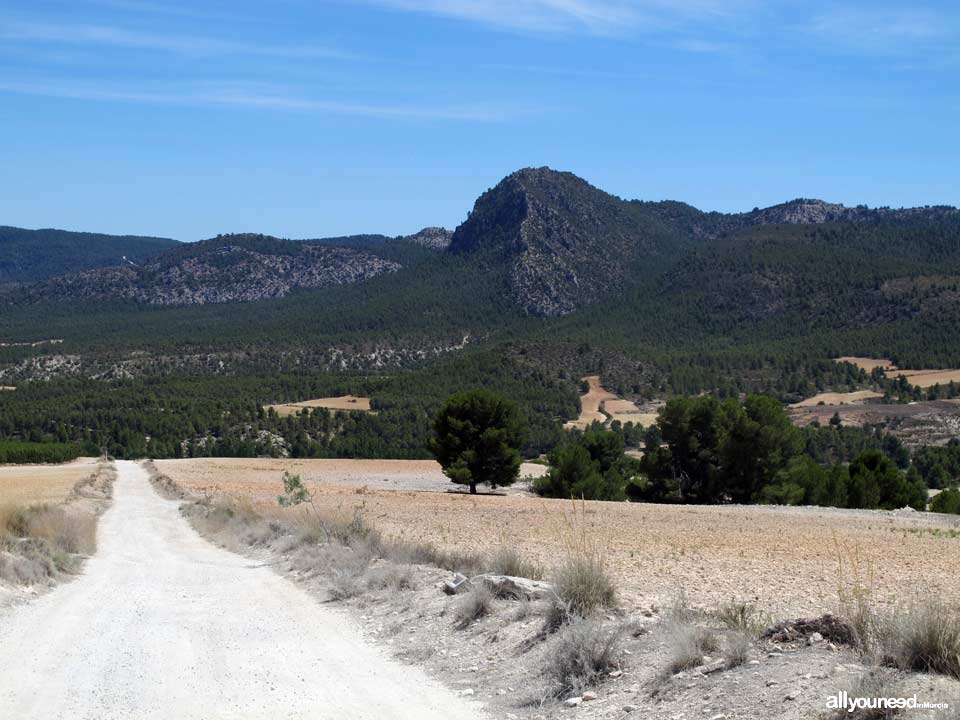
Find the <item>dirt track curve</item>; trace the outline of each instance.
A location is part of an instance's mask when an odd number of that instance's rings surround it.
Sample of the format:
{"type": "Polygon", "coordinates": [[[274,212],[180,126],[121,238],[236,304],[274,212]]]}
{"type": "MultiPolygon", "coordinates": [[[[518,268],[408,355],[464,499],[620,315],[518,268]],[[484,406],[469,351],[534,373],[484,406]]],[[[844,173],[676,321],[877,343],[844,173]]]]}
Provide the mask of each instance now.
{"type": "Polygon", "coordinates": [[[438,685],[418,669],[399,664],[363,641],[348,618],[335,609],[319,604],[307,593],[269,569],[207,543],[180,517],[176,502],[160,499],[149,484],[145,470],[132,462],[119,462],[114,502],[100,521],[98,554],[87,562],[82,576],[29,603],[13,608],[0,617],[0,718],[127,719],[259,718],[424,719],[463,720],[482,717],[477,706],[438,685]]]}

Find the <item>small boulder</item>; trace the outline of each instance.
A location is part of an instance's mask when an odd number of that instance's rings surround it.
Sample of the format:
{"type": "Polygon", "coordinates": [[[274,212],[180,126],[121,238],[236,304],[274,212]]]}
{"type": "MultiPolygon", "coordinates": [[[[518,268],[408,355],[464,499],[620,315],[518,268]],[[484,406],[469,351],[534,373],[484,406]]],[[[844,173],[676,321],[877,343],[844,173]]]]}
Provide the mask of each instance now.
{"type": "Polygon", "coordinates": [[[455,595],[464,592],[470,588],[470,582],[468,578],[460,573],[455,573],[452,579],[444,582],[443,589],[446,594],[451,595],[455,595]]]}
{"type": "Polygon", "coordinates": [[[566,699],[563,704],[568,707],[577,707],[583,702],[583,698],[580,696],[577,696],[566,699]]]}
{"type": "Polygon", "coordinates": [[[522,600],[542,600],[553,596],[553,588],[551,583],[512,576],[489,574],[482,574],[472,578],[468,581],[472,584],[483,583],[496,597],[522,600]]]}
{"type": "Polygon", "coordinates": [[[598,697],[597,693],[593,691],[588,691],[583,693],[582,697],[583,701],[592,701],[597,699],[598,697]]]}

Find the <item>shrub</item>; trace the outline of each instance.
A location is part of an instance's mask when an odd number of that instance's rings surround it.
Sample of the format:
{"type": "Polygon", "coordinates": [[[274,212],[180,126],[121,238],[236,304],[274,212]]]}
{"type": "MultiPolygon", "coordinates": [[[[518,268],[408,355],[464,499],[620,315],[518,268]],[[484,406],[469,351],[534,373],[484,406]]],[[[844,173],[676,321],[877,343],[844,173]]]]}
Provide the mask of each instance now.
{"type": "Polygon", "coordinates": [[[455,613],[456,626],[460,629],[464,629],[480,618],[490,614],[494,600],[493,592],[483,584],[477,584],[457,602],[455,613]]]}
{"type": "Polygon", "coordinates": [[[960,514],[960,489],[954,488],[949,488],[936,495],[930,502],[930,512],[950,514],[960,514]]]}
{"type": "Polygon", "coordinates": [[[715,653],[719,650],[719,640],[715,631],[702,626],[675,622],[671,621],[668,625],[670,636],[671,649],[667,667],[671,675],[702,664],[704,655],[715,653]]]}
{"type": "Polygon", "coordinates": [[[567,625],[556,637],[554,644],[547,656],[546,673],[551,680],[556,696],[580,691],[594,684],[617,666],[624,629],[619,625],[605,625],[598,621],[587,619],[567,625]]]}
{"type": "Polygon", "coordinates": [[[543,575],[541,567],[525,558],[513,547],[501,545],[491,557],[487,566],[488,571],[495,574],[534,579],[540,579],[543,575]]]}
{"type": "Polygon", "coordinates": [[[602,555],[596,552],[585,552],[578,555],[568,556],[557,569],[554,577],[555,591],[560,602],[567,607],[569,613],[582,617],[587,617],[600,609],[612,606],[617,598],[614,584],[608,573],[605,560],[602,555]]]}
{"type": "Polygon", "coordinates": [[[890,615],[881,626],[880,635],[885,661],[902,669],[938,673],[960,679],[960,609],[955,605],[948,605],[938,598],[932,598],[922,603],[917,603],[905,610],[890,615]]]}
{"type": "Polygon", "coordinates": [[[730,634],[726,639],[726,645],[724,651],[724,660],[727,667],[730,668],[737,667],[744,664],[748,659],[753,644],[752,640],[755,635],[741,631],[737,631],[730,634]]]}
{"type": "Polygon", "coordinates": [[[714,616],[728,629],[745,633],[756,637],[766,625],[765,619],[755,606],[749,603],[730,601],[720,606],[714,616]]]}

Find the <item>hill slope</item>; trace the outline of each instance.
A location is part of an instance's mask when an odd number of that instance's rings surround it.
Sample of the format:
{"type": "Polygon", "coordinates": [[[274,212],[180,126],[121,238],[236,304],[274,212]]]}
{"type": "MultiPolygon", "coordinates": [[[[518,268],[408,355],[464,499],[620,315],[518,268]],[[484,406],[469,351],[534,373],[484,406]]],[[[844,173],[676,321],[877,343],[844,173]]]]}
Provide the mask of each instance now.
{"type": "Polygon", "coordinates": [[[67,275],[50,280],[28,292],[25,299],[33,302],[47,300],[131,300],[150,305],[201,305],[215,303],[251,301],[283,297],[296,288],[320,288],[355,282],[399,269],[400,264],[357,249],[294,242],[260,235],[223,235],[215,239],[182,245],[152,258],[143,265],[105,268],[67,275]]]}
{"type": "Polygon", "coordinates": [[[55,276],[97,268],[141,262],[151,255],[178,245],[175,240],[154,237],[118,236],[51,229],[31,230],[0,225],[0,285],[41,281],[55,276]]]}

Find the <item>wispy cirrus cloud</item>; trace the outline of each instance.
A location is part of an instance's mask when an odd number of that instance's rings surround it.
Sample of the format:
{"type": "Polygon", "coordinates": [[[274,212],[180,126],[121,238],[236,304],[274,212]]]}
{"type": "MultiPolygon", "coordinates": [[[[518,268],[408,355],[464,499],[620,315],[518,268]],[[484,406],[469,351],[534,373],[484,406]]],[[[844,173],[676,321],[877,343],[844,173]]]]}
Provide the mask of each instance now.
{"type": "Polygon", "coordinates": [[[346,115],[388,119],[435,121],[453,121],[487,123],[505,121],[517,116],[532,114],[536,110],[528,107],[513,107],[500,104],[466,105],[446,105],[369,103],[318,98],[263,84],[228,83],[216,84],[196,83],[186,86],[145,90],[116,85],[10,80],[0,79],[0,93],[8,93],[77,100],[163,105],[258,109],[303,112],[332,115],[346,115]]]}
{"type": "Polygon", "coordinates": [[[499,28],[544,33],[565,33],[582,32],[599,35],[617,34],[640,27],[655,27],[666,23],[693,18],[723,14],[733,5],[740,5],[744,0],[735,0],[725,3],[720,0],[366,0],[372,3],[402,11],[417,12],[472,21],[499,28]]]}
{"type": "Polygon", "coordinates": [[[113,25],[91,24],[68,24],[33,22],[9,22],[0,29],[0,40],[25,43],[53,43],[63,45],[92,46],[106,46],[129,49],[151,50],[192,56],[229,55],[248,55],[272,57],[357,59],[356,55],[327,46],[281,46],[242,42],[201,35],[173,35],[144,32],[113,25]]]}
{"type": "Polygon", "coordinates": [[[956,36],[960,30],[960,15],[950,15],[915,5],[909,7],[889,9],[874,6],[866,8],[849,6],[835,6],[815,16],[807,28],[810,33],[843,47],[862,50],[890,50],[940,42],[956,36]]]}

